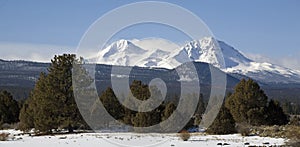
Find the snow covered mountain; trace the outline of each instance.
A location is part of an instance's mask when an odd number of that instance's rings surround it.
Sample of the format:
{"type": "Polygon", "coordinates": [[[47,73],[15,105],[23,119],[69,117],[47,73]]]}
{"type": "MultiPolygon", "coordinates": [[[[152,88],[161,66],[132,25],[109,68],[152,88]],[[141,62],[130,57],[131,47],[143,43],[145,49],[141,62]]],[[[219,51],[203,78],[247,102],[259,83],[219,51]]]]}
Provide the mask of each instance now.
{"type": "Polygon", "coordinates": [[[153,42],[153,46],[149,46],[149,40],[135,40],[131,41],[127,40],[120,40],[113,43],[99,52],[97,58],[97,63],[113,65],[133,66],[148,67],[159,67],[171,69],[177,67],[183,63],[192,61],[199,62],[205,62],[217,67],[227,73],[235,75],[243,75],[265,83],[300,83],[300,72],[269,63],[265,63],[256,62],[246,57],[239,51],[224,42],[219,41],[212,37],[206,37],[200,40],[195,40],[187,43],[182,47],[174,45],[174,44],[168,47],[160,45],[161,43],[157,43],[153,42]],[[148,43],[142,43],[147,41],[148,43]],[[146,47],[145,44],[148,44],[146,47]]]}

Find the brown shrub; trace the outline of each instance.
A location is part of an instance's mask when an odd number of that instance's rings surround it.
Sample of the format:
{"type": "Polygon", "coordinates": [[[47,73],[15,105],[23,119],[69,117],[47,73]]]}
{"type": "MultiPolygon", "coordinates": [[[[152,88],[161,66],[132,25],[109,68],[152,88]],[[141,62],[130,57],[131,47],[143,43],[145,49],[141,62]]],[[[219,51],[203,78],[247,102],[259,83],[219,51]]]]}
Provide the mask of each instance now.
{"type": "Polygon", "coordinates": [[[183,130],[179,133],[179,137],[184,141],[188,141],[188,140],[190,137],[191,136],[189,132],[185,130],[183,130]]]}
{"type": "Polygon", "coordinates": [[[250,130],[251,126],[249,124],[245,123],[241,123],[236,126],[238,133],[239,133],[243,136],[250,136],[251,132],[251,128],[250,130]]]}
{"type": "Polygon", "coordinates": [[[0,133],[0,141],[7,141],[9,137],[9,133],[0,133]]]}

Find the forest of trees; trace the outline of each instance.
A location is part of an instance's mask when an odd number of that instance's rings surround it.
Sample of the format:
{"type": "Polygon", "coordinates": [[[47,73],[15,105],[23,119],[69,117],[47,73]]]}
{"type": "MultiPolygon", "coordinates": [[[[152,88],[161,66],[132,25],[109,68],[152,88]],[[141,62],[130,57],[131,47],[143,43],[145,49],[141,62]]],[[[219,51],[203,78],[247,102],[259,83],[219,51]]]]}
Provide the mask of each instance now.
{"type": "MultiPolygon", "coordinates": [[[[60,56],[56,56],[51,61],[51,66],[48,68],[49,74],[41,73],[39,78],[29,97],[21,106],[8,92],[4,91],[0,92],[0,124],[7,123],[14,123],[19,122],[19,128],[24,131],[34,128],[37,133],[50,133],[54,130],[61,129],[65,129],[72,133],[74,129],[81,128],[89,129],[89,127],[83,119],[77,107],[73,93],[72,78],[72,63],[81,63],[81,59],[76,59],[76,55],[65,54],[60,56]]],[[[256,126],[261,125],[284,125],[288,123],[289,119],[287,113],[293,112],[296,108],[288,102],[281,104],[277,101],[268,99],[264,92],[256,82],[250,79],[248,80],[243,79],[237,84],[232,93],[227,94],[223,105],[217,117],[212,124],[207,130],[208,133],[215,134],[226,134],[236,132],[236,124],[241,123],[245,123],[256,126]]],[[[157,124],[169,118],[177,107],[177,102],[172,100],[165,101],[155,109],[149,112],[138,112],[127,108],[119,102],[112,88],[109,87],[99,95],[99,99],[110,114],[117,120],[125,124],[137,127],[145,127],[157,124]]],[[[134,97],[140,100],[146,100],[150,98],[152,92],[159,94],[161,92],[155,87],[150,87],[141,81],[134,80],[129,87],[134,97]]],[[[198,126],[206,107],[206,103],[203,99],[203,95],[200,96],[196,111],[188,124],[183,129],[187,129],[198,126]]],[[[94,109],[90,113],[101,113],[94,109]]],[[[144,109],[144,105],[140,105],[138,109],[144,109]]],[[[108,122],[102,127],[107,127],[108,122]]],[[[124,103],[131,103],[129,100],[124,103]]],[[[179,99],[174,97],[174,100],[179,99]]]]}

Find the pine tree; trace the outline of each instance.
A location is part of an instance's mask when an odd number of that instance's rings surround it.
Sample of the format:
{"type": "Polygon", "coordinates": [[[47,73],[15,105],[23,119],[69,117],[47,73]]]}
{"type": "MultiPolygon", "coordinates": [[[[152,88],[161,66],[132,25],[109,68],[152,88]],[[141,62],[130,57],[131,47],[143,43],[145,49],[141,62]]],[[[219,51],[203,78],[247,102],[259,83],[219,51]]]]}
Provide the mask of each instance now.
{"type": "Polygon", "coordinates": [[[79,63],[79,61],[77,60],[75,55],[67,54],[65,54],[61,56],[55,56],[49,69],[48,80],[49,81],[48,85],[53,97],[52,97],[54,101],[56,101],[57,106],[61,109],[58,110],[61,110],[58,115],[57,114],[60,127],[67,128],[68,128],[69,132],[73,132],[73,128],[77,126],[81,123],[83,123],[83,120],[77,107],[74,96],[73,92],[72,81],[72,73],[73,63],[75,62],[79,63]]]}
{"type": "Polygon", "coordinates": [[[145,100],[149,98],[150,98],[150,92],[147,84],[143,84],[141,81],[135,80],[134,80],[130,86],[130,89],[134,97],[140,100],[145,100]]]}
{"type": "Polygon", "coordinates": [[[235,133],[236,131],[235,126],[235,122],[229,110],[224,106],[222,106],[220,111],[216,118],[209,128],[207,130],[208,133],[213,134],[228,134],[235,133]]]}
{"type": "Polygon", "coordinates": [[[48,69],[49,72],[47,76],[45,73],[41,73],[39,78],[32,92],[31,97],[25,102],[24,109],[22,109],[22,114],[20,115],[21,123],[24,127],[25,130],[32,126],[30,120],[33,120],[34,127],[37,131],[51,133],[52,129],[63,128],[67,128],[71,133],[74,127],[81,125],[86,125],[77,107],[74,96],[72,82],[72,67],[73,63],[81,63],[82,61],[76,59],[75,55],[65,54],[61,56],[55,56],[49,68],[48,69]],[[28,115],[30,118],[26,119],[28,115]]]}
{"type": "Polygon", "coordinates": [[[13,99],[12,95],[9,92],[5,91],[1,91],[0,94],[0,126],[2,122],[3,123],[14,123],[18,122],[19,108],[17,101],[13,99]]]}
{"type": "Polygon", "coordinates": [[[252,108],[249,110],[247,112],[248,123],[253,125],[257,125],[255,126],[266,124],[267,121],[266,116],[267,118],[266,114],[266,110],[267,111],[265,107],[256,108],[258,107],[254,108],[252,108]]]}
{"type": "Polygon", "coordinates": [[[45,73],[41,73],[39,78],[33,91],[33,96],[32,94],[33,101],[30,102],[34,103],[29,105],[33,107],[33,112],[34,118],[33,116],[34,125],[35,130],[38,132],[52,133],[52,129],[54,129],[58,128],[59,124],[58,118],[60,114],[62,107],[59,106],[57,100],[53,99],[54,98],[53,94],[55,94],[53,90],[49,86],[49,82],[45,73]]]}
{"type": "Polygon", "coordinates": [[[226,106],[230,111],[236,122],[240,123],[243,122],[252,123],[250,124],[257,125],[264,124],[265,117],[262,110],[267,106],[267,97],[264,93],[264,91],[260,89],[260,87],[257,83],[250,79],[246,81],[245,79],[242,79],[236,86],[233,94],[226,98],[226,102],[225,104],[226,106]],[[263,121],[255,121],[252,119],[260,119],[263,121]]]}
{"type": "Polygon", "coordinates": [[[130,88],[132,95],[129,95],[125,98],[124,103],[126,105],[122,105],[124,112],[123,123],[127,124],[128,125],[133,125],[133,126],[138,125],[137,123],[138,119],[137,117],[144,115],[144,114],[137,116],[137,113],[139,112],[129,109],[131,108],[124,107],[127,105],[131,105],[131,107],[136,108],[138,109],[139,107],[142,108],[140,105],[133,102],[133,99],[144,100],[145,100],[149,99],[151,94],[150,93],[149,88],[147,84],[143,84],[142,81],[135,80],[130,84],[130,88]],[[136,120],[135,124],[132,122],[136,120]]]}
{"type": "MultiPolygon", "coordinates": [[[[131,89],[135,91],[140,91],[142,96],[143,100],[148,100],[149,98],[149,101],[146,101],[139,106],[139,111],[132,120],[132,125],[133,123],[134,127],[146,127],[153,126],[161,122],[161,120],[162,106],[159,106],[154,109],[153,109],[150,111],[144,112],[147,110],[151,108],[157,104],[162,97],[162,95],[158,88],[154,86],[155,87],[149,87],[151,92],[151,95],[150,95],[148,87],[148,85],[140,84],[138,84],[142,86],[136,86],[138,87],[130,86],[135,88],[131,89]],[[147,94],[142,94],[142,93],[146,93],[147,94]]],[[[158,130],[158,128],[155,129],[157,130],[145,130],[136,128],[136,130],[134,131],[141,132],[148,131],[152,131],[157,132],[158,130]]]]}
{"type": "Polygon", "coordinates": [[[283,111],[282,107],[281,107],[279,102],[278,101],[270,100],[268,104],[267,111],[267,124],[270,125],[284,125],[288,123],[288,117],[283,111]]]}
{"type": "Polygon", "coordinates": [[[133,119],[135,116],[137,112],[138,111],[131,110],[131,109],[126,107],[127,105],[131,105],[133,107],[139,107],[137,106],[136,106],[134,102],[132,102],[132,97],[131,99],[128,95],[124,101],[124,105],[122,105],[122,107],[124,111],[123,123],[127,124],[128,125],[133,125],[132,120],[133,122],[133,119]]]}
{"type": "Polygon", "coordinates": [[[121,120],[124,116],[124,110],[121,104],[111,88],[108,88],[101,94],[100,99],[107,112],[116,120],[121,120]]]}
{"type": "Polygon", "coordinates": [[[35,105],[34,104],[32,100],[32,96],[30,96],[25,102],[22,107],[21,111],[20,112],[19,118],[20,122],[19,125],[19,129],[26,132],[29,131],[30,131],[30,129],[34,128],[34,118],[33,114],[34,116],[33,109],[35,107],[31,105],[35,105]]]}
{"type": "Polygon", "coordinates": [[[167,119],[173,114],[174,110],[176,110],[176,105],[172,102],[168,102],[170,103],[167,103],[164,110],[163,109],[162,117],[162,121],[166,120],[167,119]]]}

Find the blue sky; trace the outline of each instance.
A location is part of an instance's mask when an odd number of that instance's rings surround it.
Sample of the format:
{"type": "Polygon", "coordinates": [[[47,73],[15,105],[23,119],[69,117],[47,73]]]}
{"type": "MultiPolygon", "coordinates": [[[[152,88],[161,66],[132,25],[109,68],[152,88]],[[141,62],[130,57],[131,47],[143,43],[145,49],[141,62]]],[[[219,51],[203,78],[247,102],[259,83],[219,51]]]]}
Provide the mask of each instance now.
{"type": "MultiPolygon", "coordinates": [[[[300,35],[300,1],[296,0],[281,1],[277,0],[259,0],[243,1],[237,0],[219,1],[215,0],[203,1],[196,1],[189,0],[185,1],[177,0],[166,1],[180,6],[187,9],[202,19],[209,27],[218,40],[222,40],[233,46],[239,50],[259,60],[268,60],[282,64],[294,64],[289,66],[298,70],[300,50],[298,44],[300,41],[299,33],[300,35]]],[[[85,1],[81,0],[77,1],[66,0],[62,1],[56,0],[49,1],[29,0],[24,1],[8,0],[0,0],[0,52],[1,50],[0,58],[5,58],[9,56],[16,58],[23,53],[27,53],[27,48],[37,45],[57,48],[64,52],[73,52],[75,47],[77,46],[82,36],[91,24],[100,17],[107,12],[125,4],[136,2],[135,0],[85,1]],[[12,44],[20,44],[13,50],[4,48],[12,44]],[[29,46],[20,49],[22,44],[29,46]],[[17,55],[13,56],[16,50],[19,50],[17,55]]],[[[150,29],[144,29],[142,34],[135,34],[137,38],[145,36],[146,37],[169,37],[170,40],[181,41],[174,34],[166,32],[167,36],[151,36],[156,34],[150,29]]],[[[52,49],[42,48],[38,52],[46,54],[51,54],[52,49]]]]}

